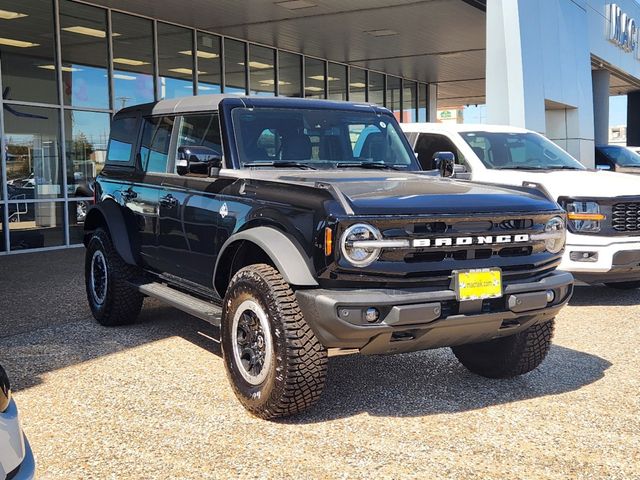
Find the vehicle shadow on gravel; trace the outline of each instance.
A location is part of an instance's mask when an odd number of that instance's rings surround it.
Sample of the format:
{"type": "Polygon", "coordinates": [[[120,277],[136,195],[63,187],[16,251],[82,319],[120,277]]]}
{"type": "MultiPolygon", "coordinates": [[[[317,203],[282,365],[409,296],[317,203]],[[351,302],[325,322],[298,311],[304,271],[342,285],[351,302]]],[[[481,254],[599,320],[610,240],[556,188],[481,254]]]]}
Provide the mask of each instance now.
{"type": "Polygon", "coordinates": [[[12,388],[15,392],[33,387],[43,382],[43,378],[47,373],[171,337],[180,337],[216,355],[221,356],[219,344],[213,340],[219,334],[216,328],[196,318],[154,300],[147,299],[137,324],[111,328],[101,326],[91,317],[64,324],[23,333],[0,339],[0,362],[7,371],[12,381],[12,388]]]}
{"type": "Polygon", "coordinates": [[[331,358],[326,389],[318,405],[313,410],[283,422],[287,423],[304,424],[348,417],[364,413],[374,416],[394,417],[419,416],[470,411],[493,405],[503,404],[577,390],[602,378],[611,363],[597,356],[559,346],[553,346],[548,356],[539,369],[517,378],[502,380],[487,379],[468,372],[455,358],[449,348],[403,355],[366,357],[357,355],[331,358]]]}
{"type": "Polygon", "coordinates": [[[577,286],[574,290],[574,294],[569,304],[572,306],[629,306],[640,305],[640,289],[624,290],[616,289],[603,286],[577,286]]]}

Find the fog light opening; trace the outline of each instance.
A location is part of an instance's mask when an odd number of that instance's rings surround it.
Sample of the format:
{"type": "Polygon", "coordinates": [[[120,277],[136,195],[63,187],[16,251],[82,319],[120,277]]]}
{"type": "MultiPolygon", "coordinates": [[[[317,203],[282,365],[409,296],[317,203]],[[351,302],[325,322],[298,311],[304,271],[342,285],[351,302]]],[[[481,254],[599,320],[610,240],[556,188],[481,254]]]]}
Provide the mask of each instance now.
{"type": "Polygon", "coordinates": [[[380,313],[379,310],[373,307],[369,307],[366,311],[365,309],[364,316],[365,320],[369,323],[374,323],[378,321],[380,317],[380,313]]]}
{"type": "Polygon", "coordinates": [[[552,290],[547,290],[546,295],[547,304],[548,303],[552,303],[555,299],[555,292],[552,290]]]}

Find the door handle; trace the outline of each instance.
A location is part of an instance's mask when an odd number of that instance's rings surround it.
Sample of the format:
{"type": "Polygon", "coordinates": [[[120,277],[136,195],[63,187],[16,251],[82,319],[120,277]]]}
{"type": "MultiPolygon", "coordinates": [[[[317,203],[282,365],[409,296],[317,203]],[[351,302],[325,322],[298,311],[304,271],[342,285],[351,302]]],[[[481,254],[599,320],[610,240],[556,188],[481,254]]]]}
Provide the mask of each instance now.
{"type": "Polygon", "coordinates": [[[133,199],[137,198],[138,194],[130,188],[125,190],[121,190],[120,193],[122,197],[125,201],[129,201],[133,199]]]}
{"type": "Polygon", "coordinates": [[[177,198],[170,194],[168,194],[159,198],[159,204],[164,207],[171,208],[177,207],[179,203],[177,198]]]}

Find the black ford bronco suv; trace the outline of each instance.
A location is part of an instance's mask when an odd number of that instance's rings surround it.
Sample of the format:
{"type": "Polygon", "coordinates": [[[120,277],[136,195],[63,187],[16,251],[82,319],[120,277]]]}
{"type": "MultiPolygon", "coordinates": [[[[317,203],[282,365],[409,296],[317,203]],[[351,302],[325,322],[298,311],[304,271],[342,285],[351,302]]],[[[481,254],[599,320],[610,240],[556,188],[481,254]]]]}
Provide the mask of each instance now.
{"type": "Polygon", "coordinates": [[[93,315],[103,325],[121,325],[135,322],[145,297],[154,297],[220,327],[220,341],[230,383],[242,404],[258,417],[273,418],[299,413],[317,402],[324,385],[328,350],[374,354],[398,353],[449,346],[467,369],[487,377],[509,377],[529,372],[540,364],[550,347],[555,316],[572,294],[573,276],[556,270],[565,240],[565,217],[558,205],[533,188],[512,189],[441,178],[421,170],[391,111],[371,105],[285,98],[261,98],[214,95],[171,100],[123,109],[113,119],[106,164],[95,185],[96,203],[86,216],[86,288],[93,315]]]}

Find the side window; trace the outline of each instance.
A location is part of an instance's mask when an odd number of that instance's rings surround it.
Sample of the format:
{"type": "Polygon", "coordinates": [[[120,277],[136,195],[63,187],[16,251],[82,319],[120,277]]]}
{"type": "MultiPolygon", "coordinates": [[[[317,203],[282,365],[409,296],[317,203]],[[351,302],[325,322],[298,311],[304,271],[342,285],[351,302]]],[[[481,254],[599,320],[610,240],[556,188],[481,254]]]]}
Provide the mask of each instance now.
{"type": "Polygon", "coordinates": [[[209,114],[185,115],[181,121],[178,142],[178,147],[183,146],[206,146],[222,156],[222,151],[220,130],[218,113],[211,113],[209,114]]]}
{"type": "Polygon", "coordinates": [[[143,119],[144,123],[140,148],[140,152],[141,166],[144,171],[150,173],[165,173],[166,169],[171,138],[172,131],[174,123],[174,119],[170,117],[153,117],[143,119]]]}
{"type": "Polygon", "coordinates": [[[415,149],[421,167],[425,170],[430,170],[435,169],[435,165],[433,161],[433,157],[437,152],[446,151],[454,153],[456,157],[456,163],[466,165],[465,159],[450,139],[443,135],[422,133],[418,138],[415,149]]]}
{"type": "Polygon", "coordinates": [[[111,124],[111,130],[106,161],[109,163],[122,164],[129,164],[132,159],[132,151],[137,135],[137,131],[138,117],[116,117],[111,124]]]}

